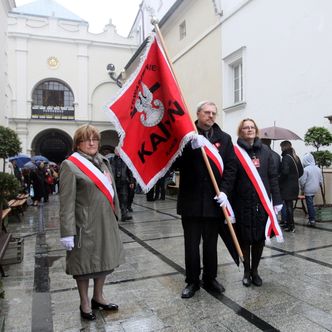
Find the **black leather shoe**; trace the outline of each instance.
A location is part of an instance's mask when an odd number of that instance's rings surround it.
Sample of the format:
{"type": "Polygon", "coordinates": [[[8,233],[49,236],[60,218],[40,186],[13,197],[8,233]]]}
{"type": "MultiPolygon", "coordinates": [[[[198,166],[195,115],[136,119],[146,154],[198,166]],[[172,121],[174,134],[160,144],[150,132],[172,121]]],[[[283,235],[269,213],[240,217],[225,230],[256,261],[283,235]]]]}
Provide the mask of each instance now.
{"type": "Polygon", "coordinates": [[[181,298],[189,298],[193,297],[196,291],[199,290],[200,286],[194,283],[190,283],[192,284],[187,284],[187,285],[183,290],[181,296],[181,298]]]}
{"type": "Polygon", "coordinates": [[[295,227],[293,226],[286,226],[288,227],[284,228],[284,231],[287,232],[295,233],[295,227]]]}
{"type": "Polygon", "coordinates": [[[252,277],[252,282],[254,285],[259,287],[262,286],[262,280],[258,274],[252,274],[251,279],[252,277]]]}
{"type": "Polygon", "coordinates": [[[252,281],[250,277],[250,274],[249,273],[245,273],[243,277],[242,282],[245,287],[249,287],[251,285],[252,281]]]}
{"type": "Polygon", "coordinates": [[[210,291],[221,294],[222,293],[226,290],[225,289],[216,279],[211,280],[213,281],[203,282],[203,284],[204,288],[210,291]]]}
{"type": "Polygon", "coordinates": [[[134,218],[131,216],[127,215],[123,217],[122,217],[121,221],[126,221],[131,220],[134,218]]]}
{"type": "Polygon", "coordinates": [[[92,311],[88,313],[84,312],[81,307],[80,305],[80,314],[83,319],[89,320],[91,321],[96,320],[96,316],[95,315],[92,311]]]}
{"type": "Polygon", "coordinates": [[[98,302],[93,299],[91,299],[91,308],[94,309],[101,309],[109,311],[117,311],[118,309],[118,305],[116,304],[111,303],[107,304],[102,304],[98,302]]]}

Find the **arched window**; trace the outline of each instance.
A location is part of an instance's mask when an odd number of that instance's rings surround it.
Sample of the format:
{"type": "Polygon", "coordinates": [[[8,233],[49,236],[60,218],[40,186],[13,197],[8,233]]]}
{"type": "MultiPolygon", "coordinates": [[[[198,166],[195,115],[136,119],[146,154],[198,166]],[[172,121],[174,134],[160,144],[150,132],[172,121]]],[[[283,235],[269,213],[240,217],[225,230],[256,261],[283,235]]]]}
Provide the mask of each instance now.
{"type": "Polygon", "coordinates": [[[32,118],[45,119],[74,119],[74,96],[70,88],[62,82],[54,80],[49,80],[41,83],[34,89],[32,97],[32,118]]]}

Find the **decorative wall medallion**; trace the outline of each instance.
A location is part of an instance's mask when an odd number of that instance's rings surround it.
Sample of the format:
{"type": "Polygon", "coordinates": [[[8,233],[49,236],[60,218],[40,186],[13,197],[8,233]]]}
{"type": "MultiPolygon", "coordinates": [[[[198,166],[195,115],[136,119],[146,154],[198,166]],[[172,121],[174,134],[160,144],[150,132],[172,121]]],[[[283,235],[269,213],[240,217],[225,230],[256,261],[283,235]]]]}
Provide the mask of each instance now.
{"type": "Polygon", "coordinates": [[[49,67],[53,69],[56,69],[59,65],[59,60],[54,56],[52,56],[48,58],[47,61],[49,67]]]}

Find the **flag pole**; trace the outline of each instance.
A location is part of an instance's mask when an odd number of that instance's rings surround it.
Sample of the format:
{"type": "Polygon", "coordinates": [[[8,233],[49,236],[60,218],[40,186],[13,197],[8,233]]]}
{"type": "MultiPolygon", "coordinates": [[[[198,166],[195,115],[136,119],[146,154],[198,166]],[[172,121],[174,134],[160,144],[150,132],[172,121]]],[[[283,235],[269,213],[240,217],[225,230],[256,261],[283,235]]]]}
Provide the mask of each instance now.
{"type": "MultiPolygon", "coordinates": [[[[174,69],[166,48],[165,43],[159,28],[158,24],[158,20],[154,18],[151,18],[151,23],[154,27],[163,48],[166,57],[176,82],[179,90],[181,93],[181,97],[184,104],[188,111],[188,108],[185,101],[179,84],[176,77],[174,69]]],[[[237,238],[230,218],[227,212],[225,207],[221,207],[226,220],[231,236],[237,252],[242,263],[244,260],[242,251],[237,238]]],[[[203,147],[201,149],[202,155],[210,177],[217,196],[219,196],[220,192],[219,187],[216,180],[209,161],[205,151],[203,147]]],[[[190,112],[189,114],[190,118],[194,125],[194,129],[196,127],[191,117],[190,112]]]]}

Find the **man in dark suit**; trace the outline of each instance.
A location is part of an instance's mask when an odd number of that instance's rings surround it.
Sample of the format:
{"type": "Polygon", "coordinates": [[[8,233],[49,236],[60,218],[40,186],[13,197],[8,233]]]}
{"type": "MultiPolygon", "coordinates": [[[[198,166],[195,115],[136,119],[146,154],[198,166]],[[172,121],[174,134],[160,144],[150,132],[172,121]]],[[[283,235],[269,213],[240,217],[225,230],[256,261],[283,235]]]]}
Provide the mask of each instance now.
{"type": "Polygon", "coordinates": [[[216,147],[223,161],[224,169],[222,176],[215,165],[211,162],[211,166],[220,190],[226,200],[232,189],[236,170],[236,159],[230,135],[224,133],[216,123],[217,107],[213,102],[205,101],[199,104],[197,108],[197,119],[195,123],[199,135],[188,144],[176,164],[180,171],[180,180],[177,209],[177,213],[181,215],[184,233],[186,278],[187,286],[183,289],[181,298],[191,298],[200,287],[200,275],[201,271],[199,246],[202,238],[203,242],[203,273],[202,277],[203,287],[213,292],[221,293],[226,289],[216,280],[217,274],[217,246],[219,225],[225,221],[221,208],[214,200],[216,194],[202,155],[199,136],[202,135],[216,147]]]}

